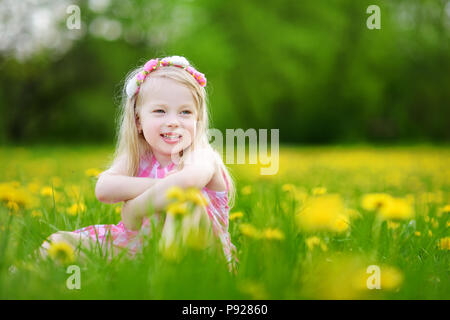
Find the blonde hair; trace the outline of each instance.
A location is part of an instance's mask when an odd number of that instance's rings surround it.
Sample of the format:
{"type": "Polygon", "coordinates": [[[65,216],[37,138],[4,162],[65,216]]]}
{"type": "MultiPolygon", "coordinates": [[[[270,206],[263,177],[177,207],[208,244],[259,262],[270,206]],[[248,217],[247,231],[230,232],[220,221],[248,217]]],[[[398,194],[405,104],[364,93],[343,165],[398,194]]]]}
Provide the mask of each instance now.
{"type": "MultiPolygon", "coordinates": [[[[192,151],[199,147],[211,150],[215,156],[220,169],[222,170],[228,183],[229,208],[233,207],[235,199],[235,188],[233,179],[220,154],[211,145],[208,140],[207,131],[209,127],[208,97],[205,88],[199,85],[195,78],[185,70],[174,66],[164,66],[152,72],[147,78],[151,78],[162,77],[174,80],[190,89],[194,98],[198,117],[196,134],[191,145],[184,151],[180,151],[180,160],[178,164],[178,169],[181,170],[184,165],[184,160],[183,153],[192,151]]],[[[116,149],[114,155],[113,165],[120,158],[125,157],[126,161],[127,174],[130,176],[137,176],[141,158],[152,154],[150,146],[143,135],[138,134],[138,130],[135,118],[139,107],[137,102],[140,94],[144,91],[143,88],[136,94],[131,97],[127,97],[126,88],[127,83],[139,73],[143,71],[143,65],[128,73],[122,93],[122,100],[118,124],[118,136],[116,149]]]]}

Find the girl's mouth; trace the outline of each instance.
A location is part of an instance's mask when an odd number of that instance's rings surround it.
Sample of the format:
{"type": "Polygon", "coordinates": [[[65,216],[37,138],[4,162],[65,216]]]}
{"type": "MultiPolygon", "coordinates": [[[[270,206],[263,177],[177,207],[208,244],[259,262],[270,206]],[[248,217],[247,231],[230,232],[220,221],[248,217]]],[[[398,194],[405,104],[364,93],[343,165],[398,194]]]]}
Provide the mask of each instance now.
{"type": "Polygon", "coordinates": [[[180,141],[182,136],[178,134],[171,133],[169,134],[160,134],[160,135],[165,142],[170,144],[174,144],[179,142],[180,141]]]}

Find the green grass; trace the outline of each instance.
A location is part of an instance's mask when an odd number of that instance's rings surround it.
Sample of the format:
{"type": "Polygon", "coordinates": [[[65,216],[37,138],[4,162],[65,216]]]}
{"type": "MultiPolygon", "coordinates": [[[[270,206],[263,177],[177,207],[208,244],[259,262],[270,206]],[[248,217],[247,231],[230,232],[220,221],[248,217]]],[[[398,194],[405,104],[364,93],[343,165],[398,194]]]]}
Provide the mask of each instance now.
{"type": "Polygon", "coordinates": [[[115,205],[100,203],[94,196],[95,179],[86,175],[85,170],[91,168],[105,169],[113,149],[105,147],[43,147],[7,148],[0,149],[0,182],[15,186],[35,200],[15,211],[0,188],[0,251],[0,299],[276,299],[357,298],[380,299],[450,299],[449,251],[439,248],[439,240],[449,236],[448,213],[443,208],[450,203],[450,148],[443,146],[372,147],[368,146],[342,147],[285,147],[280,149],[280,170],[276,176],[260,176],[258,166],[229,165],[237,186],[236,206],[230,212],[243,211],[243,217],[230,221],[231,239],[238,249],[239,267],[236,276],[228,272],[222,252],[215,250],[202,251],[186,248],[180,261],[167,260],[158,250],[159,232],[145,242],[144,252],[133,260],[123,256],[108,258],[95,253],[89,253],[87,260],[73,262],[81,267],[81,290],[69,290],[66,286],[67,275],[65,267],[51,260],[41,260],[34,256],[35,251],[46,237],[59,230],[69,231],[93,224],[116,224],[121,220],[115,205]],[[310,199],[321,200],[318,187],[326,188],[326,194],[339,194],[346,209],[356,210],[360,216],[350,219],[350,226],[341,232],[323,231],[311,232],[300,228],[296,216],[310,199]],[[363,209],[361,200],[366,193],[388,193],[394,197],[411,200],[414,216],[391,224],[380,219],[379,213],[363,209]],[[365,272],[369,265],[381,266],[382,290],[355,289],[354,283],[362,274],[363,284],[370,275],[365,272]],[[268,228],[277,229],[284,237],[280,240],[248,235],[242,229],[247,223],[261,231],[268,228]],[[71,216],[66,209],[78,201],[86,205],[86,212],[71,216]],[[308,249],[307,238],[317,236],[327,249],[308,249]],[[44,186],[52,186],[59,195],[57,199],[40,194],[44,186]],[[80,199],[76,199],[69,186],[78,186],[80,199]],[[284,184],[296,185],[294,191],[283,191],[284,184]],[[241,191],[246,186],[251,186],[251,193],[241,191]]]}

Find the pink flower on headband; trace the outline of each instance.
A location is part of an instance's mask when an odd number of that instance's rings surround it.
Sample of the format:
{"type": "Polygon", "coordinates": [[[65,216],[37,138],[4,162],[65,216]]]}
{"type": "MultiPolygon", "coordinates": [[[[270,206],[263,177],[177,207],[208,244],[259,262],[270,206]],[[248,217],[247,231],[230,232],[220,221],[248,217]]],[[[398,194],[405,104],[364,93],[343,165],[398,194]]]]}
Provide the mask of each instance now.
{"type": "Polygon", "coordinates": [[[152,59],[148,61],[144,66],[144,71],[150,72],[155,69],[156,69],[157,66],[159,61],[158,59],[152,59]]]}
{"type": "Polygon", "coordinates": [[[206,79],[203,73],[198,72],[196,69],[190,66],[187,66],[186,69],[186,71],[190,73],[197,81],[202,87],[206,86],[206,79]]]}
{"type": "Polygon", "coordinates": [[[136,76],[136,80],[140,83],[142,83],[144,80],[146,76],[142,73],[138,73],[136,76]]]}
{"type": "Polygon", "coordinates": [[[161,61],[161,66],[166,66],[170,65],[170,60],[167,58],[163,58],[161,61]]]}

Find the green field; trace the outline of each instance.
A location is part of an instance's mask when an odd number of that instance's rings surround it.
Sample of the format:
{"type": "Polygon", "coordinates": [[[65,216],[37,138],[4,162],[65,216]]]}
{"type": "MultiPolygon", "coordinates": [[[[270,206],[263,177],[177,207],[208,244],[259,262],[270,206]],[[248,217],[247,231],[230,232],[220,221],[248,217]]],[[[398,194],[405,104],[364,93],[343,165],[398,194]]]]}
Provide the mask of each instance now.
{"type": "Polygon", "coordinates": [[[229,273],[221,250],[201,250],[182,244],[176,258],[169,258],[158,249],[158,234],[146,240],[143,254],[131,260],[124,256],[117,256],[110,259],[100,254],[88,254],[88,259],[70,261],[65,264],[57,259],[38,260],[34,253],[45,238],[58,230],[68,231],[94,224],[117,224],[120,220],[120,204],[105,204],[98,201],[94,193],[96,171],[105,169],[113,151],[112,147],[2,147],[0,153],[0,299],[327,299],[450,299],[449,269],[450,147],[420,145],[403,147],[338,146],[330,147],[281,147],[278,175],[261,177],[258,165],[229,165],[237,187],[235,206],[230,211],[230,230],[232,242],[236,245],[240,262],[237,274],[229,273]],[[66,285],[68,264],[79,265],[81,272],[81,289],[69,290],[66,285]],[[381,289],[367,289],[367,279],[373,275],[368,266],[379,266],[381,289]]]}

